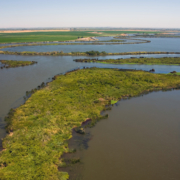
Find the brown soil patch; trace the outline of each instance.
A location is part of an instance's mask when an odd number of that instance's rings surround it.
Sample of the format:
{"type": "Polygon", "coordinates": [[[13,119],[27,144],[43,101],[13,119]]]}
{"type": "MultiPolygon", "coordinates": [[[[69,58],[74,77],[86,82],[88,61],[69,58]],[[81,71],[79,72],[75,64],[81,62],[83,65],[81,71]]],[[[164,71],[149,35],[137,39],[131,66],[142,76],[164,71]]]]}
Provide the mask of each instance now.
{"type": "Polygon", "coordinates": [[[128,34],[119,34],[122,36],[128,36],[128,34]]]}
{"type": "Polygon", "coordinates": [[[105,99],[101,98],[97,99],[100,101],[107,101],[105,99]]]}
{"type": "Polygon", "coordinates": [[[102,32],[88,32],[91,33],[98,34],[102,34],[102,32]]]}
{"type": "Polygon", "coordinates": [[[163,34],[177,34],[175,33],[160,33],[163,34]]]}
{"type": "Polygon", "coordinates": [[[13,132],[12,132],[8,135],[11,136],[13,135],[13,132]]]}
{"type": "Polygon", "coordinates": [[[96,41],[97,39],[93,37],[87,37],[85,38],[80,38],[76,40],[78,41],[96,41]]]}

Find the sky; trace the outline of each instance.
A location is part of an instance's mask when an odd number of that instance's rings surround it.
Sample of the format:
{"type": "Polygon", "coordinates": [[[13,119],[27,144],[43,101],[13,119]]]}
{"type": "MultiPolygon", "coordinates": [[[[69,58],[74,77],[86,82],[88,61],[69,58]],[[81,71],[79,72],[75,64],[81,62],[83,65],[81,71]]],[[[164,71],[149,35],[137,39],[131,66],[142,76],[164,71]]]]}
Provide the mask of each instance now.
{"type": "Polygon", "coordinates": [[[117,27],[156,28],[180,28],[180,0],[112,0],[0,0],[0,28],[32,28],[41,27],[39,28],[48,27],[113,27],[117,27]]]}

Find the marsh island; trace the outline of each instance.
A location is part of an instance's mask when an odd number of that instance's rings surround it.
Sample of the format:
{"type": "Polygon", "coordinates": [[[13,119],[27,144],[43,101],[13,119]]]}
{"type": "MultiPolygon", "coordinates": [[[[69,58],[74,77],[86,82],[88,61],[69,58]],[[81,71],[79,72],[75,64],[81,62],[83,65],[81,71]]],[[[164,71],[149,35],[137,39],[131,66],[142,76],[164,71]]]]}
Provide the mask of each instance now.
{"type": "Polygon", "coordinates": [[[11,110],[6,118],[8,135],[3,141],[3,151],[1,151],[1,157],[0,162],[1,166],[0,171],[0,175],[2,179],[22,179],[26,176],[26,179],[68,179],[68,174],[64,172],[58,171],[58,167],[62,167],[62,162],[61,157],[63,153],[71,152],[66,141],[72,137],[72,129],[76,127],[80,127],[83,122],[90,118],[92,124],[95,124],[98,120],[103,118],[99,113],[106,107],[104,106],[118,101],[123,98],[137,96],[143,93],[147,93],[153,91],[166,90],[174,88],[176,89],[180,88],[180,77],[176,76],[157,74],[141,71],[122,71],[118,69],[108,69],[90,68],[78,70],[61,75],[55,76],[55,80],[51,82],[44,88],[35,92],[25,103],[16,109],[11,109],[11,110]]]}

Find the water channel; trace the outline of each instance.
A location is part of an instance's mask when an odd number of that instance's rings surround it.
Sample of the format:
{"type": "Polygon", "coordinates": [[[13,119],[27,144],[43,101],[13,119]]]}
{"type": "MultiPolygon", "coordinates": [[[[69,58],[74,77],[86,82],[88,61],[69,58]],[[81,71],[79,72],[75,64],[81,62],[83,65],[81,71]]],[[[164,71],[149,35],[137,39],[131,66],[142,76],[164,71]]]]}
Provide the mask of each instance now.
{"type": "MultiPolygon", "coordinates": [[[[88,148],[81,150],[82,161],[80,170],[76,171],[82,180],[104,180],[108,179],[137,180],[157,180],[176,180],[180,179],[180,136],[179,131],[180,124],[178,107],[180,100],[180,91],[173,91],[169,92],[158,92],[149,94],[144,96],[121,101],[112,110],[108,112],[109,118],[98,123],[90,132],[92,140],[88,142],[88,148]]],[[[0,55],[0,59],[9,60],[25,60],[36,61],[39,63],[31,66],[5,69],[0,70],[0,139],[6,136],[4,118],[10,109],[17,107],[24,103],[23,97],[25,92],[35,88],[43,82],[50,81],[54,75],[68,71],[82,66],[90,67],[113,68],[136,69],[149,70],[154,68],[156,73],[168,73],[175,70],[180,73],[180,66],[154,65],[112,65],[97,63],[76,63],[72,59],[81,58],[86,58],[88,57],[54,56],[32,56],[0,55]]],[[[65,46],[40,46],[8,48],[6,50],[19,51],[58,51],[63,50],[64,52],[93,50],[111,52],[153,51],[166,51],[179,52],[180,43],[179,39],[161,38],[149,39],[151,43],[127,45],[94,45],[82,46],[78,45],[72,46],[71,45],[65,46]]],[[[129,58],[133,56],[114,56],[92,57],[93,58],[106,59],[129,58]]],[[[180,55],[165,55],[142,55],[145,57],[171,57],[180,55]]],[[[139,57],[139,55],[135,56],[132,57],[139,57]]]]}
{"type": "MultiPolygon", "coordinates": [[[[179,38],[141,38],[139,39],[147,40],[151,41],[151,43],[133,44],[127,44],[107,45],[56,45],[36,46],[27,46],[8,48],[3,49],[1,50],[8,51],[13,51],[21,52],[25,51],[42,52],[61,51],[66,52],[64,53],[71,52],[84,52],[93,50],[98,51],[105,51],[109,53],[111,52],[113,53],[122,52],[126,52],[145,51],[149,51],[147,52],[153,51],[151,52],[158,51],[177,52],[179,52],[180,50],[180,43],[179,38]]],[[[106,41],[107,38],[108,37],[104,37],[106,41]]],[[[102,41],[103,37],[101,37],[101,39],[102,41]]],[[[87,44],[89,44],[88,41],[87,44]]]]}
{"type": "Polygon", "coordinates": [[[88,148],[80,149],[81,164],[78,165],[74,171],[70,171],[72,179],[87,180],[100,180],[98,179],[107,180],[111,179],[134,180],[176,180],[180,179],[180,118],[179,106],[180,98],[180,91],[173,91],[169,92],[156,92],[144,96],[121,101],[108,112],[109,118],[101,121],[93,128],[91,130],[91,137],[88,143],[88,148]]]}

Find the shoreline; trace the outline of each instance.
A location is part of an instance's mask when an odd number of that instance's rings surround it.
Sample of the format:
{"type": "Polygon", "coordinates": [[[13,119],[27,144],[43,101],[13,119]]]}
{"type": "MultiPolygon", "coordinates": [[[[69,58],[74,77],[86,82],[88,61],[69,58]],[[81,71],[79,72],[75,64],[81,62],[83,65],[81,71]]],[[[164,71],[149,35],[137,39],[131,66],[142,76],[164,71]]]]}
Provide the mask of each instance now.
{"type": "Polygon", "coordinates": [[[95,41],[99,40],[94,37],[84,37],[86,38],[81,38],[75,40],[77,41],[95,41]]]}
{"type": "MultiPolygon", "coordinates": [[[[85,124],[85,129],[87,132],[88,133],[80,136],[75,132],[73,130],[72,134],[72,138],[68,140],[68,145],[72,151],[71,153],[64,153],[62,156],[62,157],[67,164],[67,166],[60,167],[59,170],[62,170],[68,172],[70,179],[75,179],[80,176],[83,171],[82,165],[84,168],[84,152],[82,151],[86,151],[90,148],[93,148],[88,144],[95,140],[93,139],[95,138],[92,133],[95,130],[91,130],[91,128],[96,128],[96,125],[92,127],[87,126],[90,124],[86,123],[88,124],[85,124]],[[69,162],[74,160],[78,159],[79,161],[75,163],[70,164],[69,162]]],[[[140,96],[130,97],[125,97],[121,99],[117,102],[117,106],[118,106],[125,101],[130,100],[130,101],[134,99],[135,98],[140,98],[146,95],[157,93],[169,93],[166,91],[160,90],[158,91],[154,91],[143,94],[138,95],[140,96]]],[[[109,114],[113,109],[114,108],[118,108],[113,106],[115,105],[109,105],[103,110],[101,112],[102,115],[109,114]]],[[[97,123],[101,123],[101,121],[105,120],[107,121],[112,120],[112,116],[110,120],[108,115],[108,119],[106,118],[103,119],[97,122],[97,123]]],[[[173,89],[172,91],[170,90],[173,94],[174,91],[178,91],[180,90],[173,89]]],[[[81,126],[84,127],[84,125],[81,126]]],[[[92,157],[93,159],[95,158],[93,157],[92,157]]]]}
{"type": "Polygon", "coordinates": [[[122,40],[118,40],[118,37],[117,40],[109,40],[105,41],[93,40],[87,41],[89,40],[85,41],[81,40],[67,41],[54,41],[50,42],[46,41],[40,42],[31,42],[17,43],[13,42],[15,43],[0,43],[3,44],[11,44],[13,45],[1,46],[0,45],[0,49],[7,48],[15,47],[28,46],[37,46],[60,45],[109,45],[126,44],[138,44],[149,43],[152,41],[140,39],[126,39],[129,40],[135,40],[138,42],[125,42],[126,38],[124,41],[124,39],[122,40]],[[90,43],[87,43],[88,42],[90,43]]]}
{"type": "Polygon", "coordinates": [[[5,69],[11,68],[22,67],[31,65],[36,64],[38,63],[35,61],[25,61],[11,60],[0,60],[0,61],[3,66],[0,66],[0,70],[1,69],[7,68],[5,69]]]}
{"type": "Polygon", "coordinates": [[[23,55],[36,56],[34,55],[40,56],[38,55],[43,56],[92,56],[90,57],[96,56],[100,56],[117,55],[135,55],[152,54],[180,54],[180,52],[159,52],[161,51],[157,52],[126,52],[114,53],[110,53],[95,51],[78,52],[72,52],[66,53],[57,51],[51,52],[27,52],[29,51],[22,52],[18,52],[4,51],[0,51],[0,54],[13,55],[23,55]]]}
{"type": "MultiPolygon", "coordinates": [[[[15,110],[12,110],[9,116],[10,119],[8,120],[10,124],[9,123],[8,129],[11,133],[13,132],[12,136],[8,136],[4,139],[3,144],[3,148],[5,144],[6,144],[6,148],[7,150],[9,146],[13,142],[11,142],[15,137],[13,136],[18,136],[20,138],[18,135],[19,130],[14,130],[13,125],[17,126],[19,124],[14,124],[15,118],[13,121],[9,120],[15,116],[16,116],[16,111],[21,112],[18,110],[26,107],[30,105],[33,98],[38,97],[43,95],[42,93],[48,91],[46,92],[50,91],[48,89],[56,86],[56,81],[58,82],[64,79],[69,79],[73,78],[73,74],[80,75],[82,72],[85,73],[93,72],[99,74],[99,72],[103,73],[104,75],[104,72],[112,74],[111,73],[111,71],[118,75],[119,73],[122,74],[127,73],[127,75],[133,73],[138,74],[136,75],[144,74],[143,77],[144,79],[144,75],[148,74],[148,78],[150,74],[150,76],[155,77],[153,76],[162,77],[167,77],[171,79],[173,79],[169,76],[163,75],[156,75],[142,71],[132,71],[134,72],[128,71],[124,71],[122,72],[116,69],[110,69],[90,68],[83,70],[77,70],[69,72],[68,72],[64,75],[59,75],[54,77],[54,81],[50,82],[47,86],[40,90],[38,90],[27,100],[25,104],[19,107],[15,110]],[[8,144],[4,142],[9,142],[10,144],[8,144]]],[[[162,90],[162,88],[152,87],[151,86],[145,88],[141,91],[136,94],[132,95],[127,94],[123,94],[121,98],[131,97],[138,96],[142,93],[147,93],[155,90],[157,91],[162,90]]],[[[94,102],[96,106],[96,108],[99,107],[98,109],[100,109],[98,111],[103,108],[105,104],[109,104],[110,99],[105,100],[107,101],[98,101],[94,102]]],[[[98,118],[102,118],[99,113],[94,118],[88,117],[90,118],[96,123],[98,118]]],[[[173,87],[174,86],[170,86],[172,87],[166,86],[163,82],[162,86],[164,90],[172,89],[173,87]]],[[[87,119],[87,117],[82,119],[83,120],[78,122],[79,125],[87,119]]],[[[63,146],[65,151],[68,152],[68,149],[64,147],[66,147],[66,142],[63,146]]],[[[2,154],[6,155],[6,153],[10,153],[6,150],[1,152],[4,153],[2,154]]],[[[96,94],[98,95],[93,94],[94,99],[100,95],[96,94]]],[[[27,129],[26,134],[30,133],[31,131],[27,129]]],[[[179,84],[175,86],[174,87],[175,88],[179,88],[179,84]]],[[[66,172],[65,174],[61,175],[67,177],[67,176],[66,172]]],[[[176,78],[180,83],[180,79],[176,77],[176,78]]],[[[83,108],[85,111],[87,111],[87,108],[83,108]]],[[[6,170],[8,169],[8,165],[7,163],[6,170]]],[[[2,170],[5,168],[1,168],[1,172],[2,174],[2,170]]],[[[20,158],[19,160],[21,164],[22,163],[20,158]]],[[[55,169],[53,167],[53,173],[55,169]]],[[[14,173],[15,176],[12,177],[17,177],[14,173]]],[[[109,78],[109,75],[106,77],[109,78]]],[[[133,78],[135,77],[133,74],[133,78]]],[[[101,76],[101,78],[99,80],[103,78],[101,76]]],[[[26,109],[25,111],[24,113],[26,113],[26,109]]],[[[35,133],[39,136],[39,134],[35,133]]],[[[48,173],[50,173],[51,174],[49,170],[48,173]]],[[[88,105],[87,103],[84,104],[88,105]]],[[[116,98],[113,99],[116,100],[116,98]]],[[[74,126],[75,125],[71,126],[74,127],[74,126]]],[[[20,142],[23,143],[23,141],[20,142]]],[[[12,166],[11,162],[9,165],[11,164],[12,166]]],[[[95,90],[94,93],[96,92],[95,90]]],[[[92,108],[91,111],[93,110],[92,108]]],[[[23,138],[25,137],[20,137],[23,138]]]]}
{"type": "Polygon", "coordinates": [[[74,59],[73,61],[77,62],[86,63],[95,63],[112,64],[120,65],[123,64],[129,64],[146,65],[172,65],[179,66],[180,64],[180,57],[163,57],[159,58],[147,57],[140,57],[138,58],[134,57],[130,57],[132,58],[122,59],[124,58],[114,59],[74,59]]]}
{"type": "MultiPolygon", "coordinates": [[[[94,126],[98,121],[107,117],[108,116],[102,116],[101,112],[108,109],[111,105],[123,99],[128,99],[157,91],[166,91],[174,89],[180,89],[180,82],[174,86],[175,80],[179,81],[178,76],[173,76],[172,81],[167,87],[166,80],[170,80],[170,74],[159,75],[151,73],[147,76],[148,71],[129,69],[115,69],[111,68],[112,72],[107,74],[108,80],[104,76],[109,71],[99,68],[85,68],[83,69],[75,69],[62,74],[55,75],[49,82],[45,83],[44,82],[36,88],[26,92],[26,99],[24,104],[14,109],[11,109],[6,117],[7,125],[8,123],[7,129],[9,132],[3,141],[4,150],[0,152],[1,159],[0,164],[0,175],[3,178],[23,178],[25,177],[35,179],[42,175],[48,179],[52,178],[55,179],[60,177],[65,180],[69,178],[68,173],[62,172],[60,168],[65,166],[65,162],[63,162],[63,153],[73,153],[75,150],[70,149],[67,141],[73,136],[73,132],[78,133],[86,132],[82,125],[90,119],[90,126],[94,126]],[[127,81],[124,81],[124,74],[127,74],[127,77],[132,76],[133,82],[132,86],[127,86],[123,92],[122,89],[127,85],[127,81]],[[160,76],[164,77],[164,83],[157,85],[160,76]],[[135,88],[144,90],[138,94],[134,94],[135,88]],[[96,83],[89,93],[87,89],[96,83]],[[114,71],[116,74],[116,71],[121,73],[114,76],[114,71]],[[90,71],[91,79],[86,71],[90,71]],[[97,69],[100,73],[93,74],[97,69]],[[81,74],[77,80],[76,77],[80,72],[81,74]],[[106,87],[101,91],[102,86],[106,87]],[[80,112],[80,116],[76,117],[79,112],[80,112]],[[77,84],[72,84],[74,80],[77,84]],[[43,109],[46,105],[48,109],[43,109]],[[121,86],[117,84],[121,82],[121,86]],[[77,92],[73,90],[77,88],[77,92]],[[91,96],[95,93],[95,97],[91,96]],[[74,98],[79,98],[78,101],[74,98]],[[97,106],[96,110],[93,108],[97,106]],[[72,110],[71,108],[77,108],[72,110]]],[[[96,53],[96,56],[123,55],[159,54],[180,54],[180,52],[136,52],[110,53],[94,51],[68,53],[56,52],[44,52],[40,53],[32,52],[20,52],[0,51],[0,54],[15,53],[9,55],[52,56],[81,56],[94,57],[90,54],[96,53]]],[[[76,159],[72,159],[71,164],[77,163],[81,160],[76,159]]],[[[170,65],[178,65],[176,64],[167,64],[170,65]]],[[[166,64],[158,64],[162,65],[166,64]]]]}

